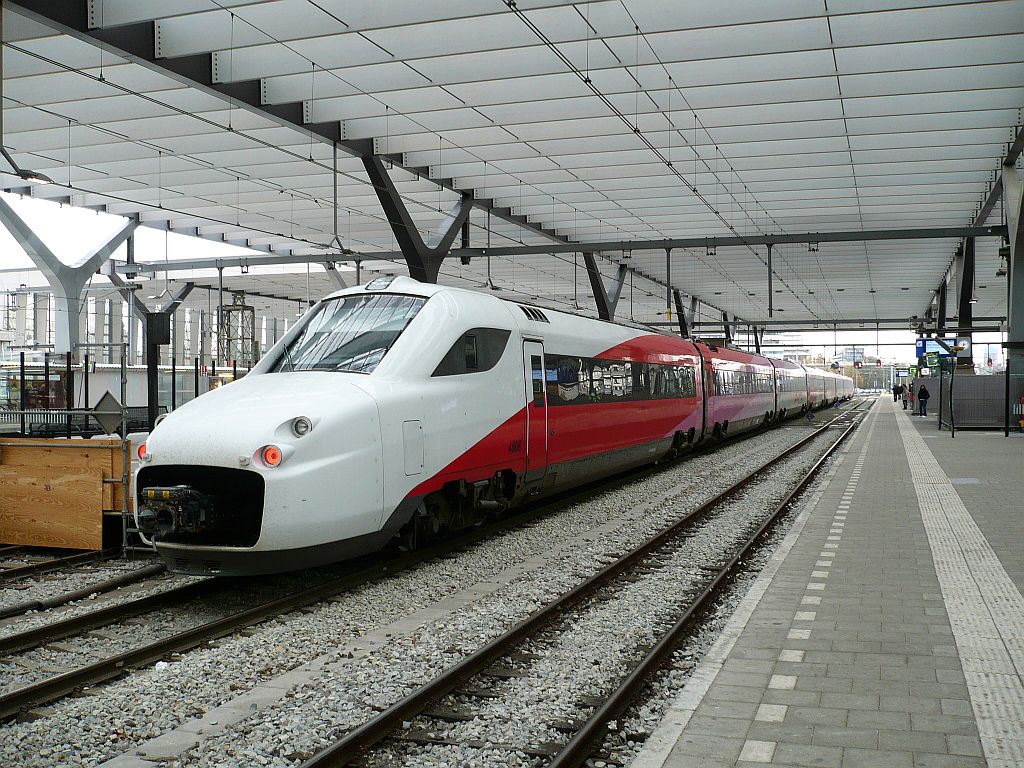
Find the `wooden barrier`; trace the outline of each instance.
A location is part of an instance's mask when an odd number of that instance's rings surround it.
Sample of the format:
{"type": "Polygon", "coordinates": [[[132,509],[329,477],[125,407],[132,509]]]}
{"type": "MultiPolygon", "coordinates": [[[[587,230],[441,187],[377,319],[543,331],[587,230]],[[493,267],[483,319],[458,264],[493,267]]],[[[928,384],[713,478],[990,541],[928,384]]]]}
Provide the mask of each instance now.
{"type": "Polygon", "coordinates": [[[104,514],[120,514],[122,506],[122,452],[120,440],[27,439],[0,441],[0,543],[7,544],[98,550],[102,549],[102,518],[104,514]]]}

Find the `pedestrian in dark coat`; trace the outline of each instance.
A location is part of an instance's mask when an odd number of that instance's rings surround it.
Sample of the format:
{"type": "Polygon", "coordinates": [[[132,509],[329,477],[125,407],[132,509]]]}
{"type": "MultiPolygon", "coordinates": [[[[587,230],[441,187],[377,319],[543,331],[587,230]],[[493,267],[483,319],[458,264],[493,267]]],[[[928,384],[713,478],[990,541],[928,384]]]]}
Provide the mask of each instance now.
{"type": "Polygon", "coordinates": [[[927,402],[931,395],[923,383],[919,389],[917,394],[917,398],[919,405],[919,416],[927,416],[927,402]]]}

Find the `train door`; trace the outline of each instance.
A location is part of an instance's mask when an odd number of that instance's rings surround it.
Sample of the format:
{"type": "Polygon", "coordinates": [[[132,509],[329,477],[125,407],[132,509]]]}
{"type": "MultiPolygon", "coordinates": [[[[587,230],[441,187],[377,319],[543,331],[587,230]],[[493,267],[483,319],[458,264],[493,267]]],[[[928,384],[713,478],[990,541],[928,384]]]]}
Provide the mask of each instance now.
{"type": "Polygon", "coordinates": [[[543,344],[538,341],[524,341],[523,349],[525,377],[526,421],[526,482],[534,482],[543,478],[546,472],[547,458],[548,417],[547,413],[546,388],[543,344]]]}

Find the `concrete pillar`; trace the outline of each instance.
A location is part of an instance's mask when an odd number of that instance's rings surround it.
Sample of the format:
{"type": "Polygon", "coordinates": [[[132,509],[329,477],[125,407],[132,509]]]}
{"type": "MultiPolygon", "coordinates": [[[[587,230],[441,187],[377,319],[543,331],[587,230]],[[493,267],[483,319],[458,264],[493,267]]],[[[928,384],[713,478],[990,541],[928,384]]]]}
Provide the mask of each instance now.
{"type": "Polygon", "coordinates": [[[0,221],[8,230],[45,277],[52,288],[55,305],[54,351],[59,354],[77,352],[76,347],[80,340],[80,318],[85,285],[96,271],[131,234],[138,225],[137,221],[129,220],[107,241],[72,265],[63,264],[6,201],[0,199],[0,221]]]}

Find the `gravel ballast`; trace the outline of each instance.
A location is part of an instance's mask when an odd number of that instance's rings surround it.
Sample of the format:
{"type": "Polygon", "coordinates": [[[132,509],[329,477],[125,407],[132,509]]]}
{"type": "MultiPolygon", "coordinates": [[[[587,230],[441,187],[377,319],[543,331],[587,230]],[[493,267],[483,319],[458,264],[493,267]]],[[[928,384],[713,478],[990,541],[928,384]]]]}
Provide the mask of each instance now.
{"type": "Polygon", "coordinates": [[[281,702],[210,738],[200,754],[186,755],[186,765],[291,764],[291,760],[324,744],[327,734],[364,720],[374,708],[384,706],[491,637],[503,626],[592,572],[595,560],[624,550],[652,532],[670,516],[695,507],[713,493],[807,434],[807,428],[791,426],[769,432],[691,459],[523,527],[495,537],[453,557],[436,559],[414,569],[364,586],[307,611],[296,612],[192,652],[171,663],[141,670],[122,680],[97,688],[89,698],[58,701],[41,719],[5,725],[0,732],[0,762],[12,765],[95,765],[174,728],[259,683],[298,666],[465,587],[489,579],[506,568],[550,551],[554,542],[569,542],[544,567],[420,631],[393,639],[381,652],[358,659],[335,658],[345,672],[327,672],[315,686],[296,688],[281,702]],[[572,538],[624,515],[622,526],[584,548],[572,538]],[[668,493],[677,500],[637,520],[629,515],[637,506],[668,493]]]}

